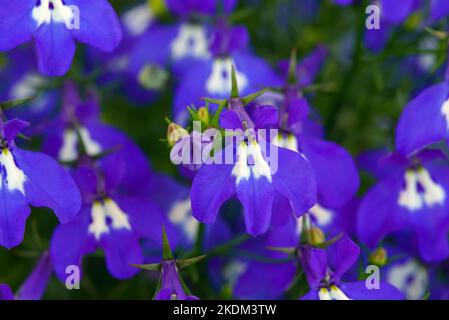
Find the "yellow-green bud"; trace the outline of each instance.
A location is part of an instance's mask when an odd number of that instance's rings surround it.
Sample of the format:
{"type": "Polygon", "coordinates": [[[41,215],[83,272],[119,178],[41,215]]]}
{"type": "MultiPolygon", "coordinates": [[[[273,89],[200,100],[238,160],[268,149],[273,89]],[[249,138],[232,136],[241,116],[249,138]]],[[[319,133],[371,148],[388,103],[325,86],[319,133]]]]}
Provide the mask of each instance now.
{"type": "Polygon", "coordinates": [[[316,245],[325,242],[325,236],[323,232],[320,228],[314,227],[313,227],[308,230],[310,238],[311,239],[309,239],[312,245],[316,245]]]}
{"type": "Polygon", "coordinates": [[[155,13],[156,16],[160,16],[164,14],[167,11],[165,1],[163,0],[147,0],[148,5],[153,13],[155,13]]]}
{"type": "Polygon", "coordinates": [[[380,247],[371,253],[369,257],[369,262],[372,264],[379,266],[384,266],[387,262],[388,258],[388,254],[386,250],[384,248],[380,247]]]}
{"type": "Polygon", "coordinates": [[[170,123],[167,129],[167,140],[170,145],[170,146],[174,146],[182,137],[187,136],[189,135],[188,131],[181,126],[175,123],[170,123]]]}
{"type": "Polygon", "coordinates": [[[203,107],[202,107],[197,110],[198,118],[199,116],[201,122],[207,125],[209,124],[210,118],[209,112],[207,108],[203,107]]]}

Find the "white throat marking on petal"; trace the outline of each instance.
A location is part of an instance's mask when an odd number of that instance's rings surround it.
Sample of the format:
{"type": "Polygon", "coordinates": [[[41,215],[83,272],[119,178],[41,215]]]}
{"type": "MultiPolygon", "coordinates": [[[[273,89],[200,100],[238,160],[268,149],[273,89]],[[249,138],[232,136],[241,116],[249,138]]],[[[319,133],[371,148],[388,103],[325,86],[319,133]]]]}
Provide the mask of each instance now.
{"type": "Polygon", "coordinates": [[[4,187],[4,182],[6,182],[6,186],[9,191],[13,191],[16,190],[20,192],[25,196],[25,190],[24,185],[27,179],[27,178],[23,171],[17,167],[12,154],[9,150],[5,148],[1,151],[0,158],[0,180],[1,178],[0,184],[0,188],[4,187]],[[6,177],[3,176],[4,172],[6,175],[6,177]]]}
{"type": "Polygon", "coordinates": [[[426,268],[421,265],[414,259],[410,259],[402,263],[391,266],[387,274],[387,281],[393,285],[406,294],[407,298],[411,300],[417,300],[422,299],[426,292],[428,287],[429,280],[428,274],[426,268]],[[413,281],[409,282],[410,277],[413,281]]]}
{"type": "Polygon", "coordinates": [[[326,226],[332,221],[333,217],[333,211],[330,210],[323,207],[319,204],[317,202],[309,211],[309,212],[315,219],[318,226],[324,227],[326,226]]]}
{"type": "Polygon", "coordinates": [[[293,134],[289,134],[285,137],[284,135],[280,134],[279,134],[273,139],[272,143],[277,146],[291,150],[297,152],[299,152],[298,140],[297,139],[293,134]]]}
{"type": "MultiPolygon", "coordinates": [[[[63,140],[63,144],[59,152],[59,160],[64,161],[73,161],[77,159],[78,155],[78,136],[76,132],[72,129],[67,129],[64,133],[63,140]]],[[[89,131],[83,127],[79,127],[79,133],[82,139],[88,155],[93,156],[97,155],[101,153],[102,149],[101,145],[92,139],[89,131]]]]}
{"type": "MultiPolygon", "coordinates": [[[[213,61],[211,74],[209,76],[206,82],[206,87],[207,91],[211,94],[222,95],[227,95],[231,92],[232,84],[231,74],[233,64],[235,67],[235,62],[230,58],[218,58],[213,61]]],[[[237,68],[235,71],[238,86],[240,91],[243,92],[248,84],[248,80],[245,74],[241,73],[237,68]]]]}
{"type": "Polygon", "coordinates": [[[248,146],[245,142],[240,143],[237,149],[237,161],[234,166],[232,171],[232,175],[236,177],[236,185],[238,185],[241,180],[248,180],[252,174],[256,180],[261,177],[265,177],[270,183],[272,182],[271,171],[270,166],[264,158],[259,144],[254,141],[250,141],[248,146]],[[254,164],[248,165],[248,157],[252,157],[254,164]]]}
{"type": "Polygon", "coordinates": [[[169,211],[168,216],[169,220],[177,226],[181,227],[189,240],[189,241],[193,241],[195,239],[199,225],[198,221],[192,216],[190,197],[181,201],[176,202],[169,211]]]}
{"type": "Polygon", "coordinates": [[[154,14],[149,8],[148,4],[144,3],[133,8],[124,13],[122,20],[124,25],[127,29],[133,36],[137,36],[143,34],[154,19],[154,14]]]}
{"type": "MultiPolygon", "coordinates": [[[[37,23],[37,27],[39,27],[45,23],[47,24],[52,22],[60,23],[64,23],[68,29],[72,28],[72,24],[74,17],[74,13],[71,7],[67,5],[63,4],[62,0],[40,0],[40,6],[35,6],[32,11],[32,17],[37,23]]],[[[35,1],[38,5],[39,1],[35,1]]]]}
{"type": "Polygon", "coordinates": [[[115,201],[107,197],[103,202],[96,201],[92,204],[91,213],[92,221],[88,228],[89,233],[94,235],[97,241],[99,240],[104,233],[108,233],[111,227],[116,230],[126,229],[127,230],[132,230],[131,226],[129,222],[128,215],[122,211],[115,201]],[[108,225],[107,218],[111,219],[111,223],[112,224],[108,225]]]}
{"type": "Polygon", "coordinates": [[[337,286],[333,285],[330,287],[330,295],[333,300],[352,300],[348,297],[347,297],[345,293],[343,293],[337,286]]]}
{"type": "Polygon", "coordinates": [[[208,41],[207,37],[206,30],[203,26],[199,25],[190,24],[182,24],[179,31],[177,36],[171,44],[171,55],[173,59],[178,60],[190,56],[201,59],[205,59],[210,56],[208,48],[208,41]]]}
{"type": "Polygon", "coordinates": [[[446,195],[444,190],[440,185],[433,181],[429,173],[426,169],[422,167],[416,170],[407,170],[404,176],[405,184],[405,188],[401,190],[398,199],[398,205],[406,208],[410,211],[420,210],[425,205],[432,208],[435,205],[441,205],[445,200],[446,195]],[[424,191],[421,193],[418,188],[418,183],[424,191]]]}

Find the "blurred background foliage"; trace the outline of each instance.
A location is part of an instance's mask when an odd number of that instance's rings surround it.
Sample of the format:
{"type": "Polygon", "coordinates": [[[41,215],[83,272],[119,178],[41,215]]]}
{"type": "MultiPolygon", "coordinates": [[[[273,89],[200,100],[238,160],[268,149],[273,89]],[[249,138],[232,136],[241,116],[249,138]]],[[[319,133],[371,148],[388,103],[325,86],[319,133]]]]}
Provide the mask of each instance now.
{"type": "MultiPolygon", "coordinates": [[[[249,29],[252,47],[256,54],[274,65],[281,60],[289,57],[292,48],[296,47],[299,57],[303,57],[320,44],[326,45],[331,52],[315,84],[308,94],[310,103],[316,110],[325,125],[326,138],[342,145],[355,156],[362,151],[374,148],[393,147],[395,126],[401,111],[407,102],[424,84],[434,82],[443,77],[437,72],[447,55],[447,42],[436,38],[436,47],[428,52],[419,52],[419,46],[423,40],[433,36],[419,26],[422,19],[419,13],[410,17],[406,24],[395,29],[385,49],[377,54],[369,52],[363,44],[367,0],[350,7],[338,7],[329,0],[240,0],[238,8],[231,18],[235,24],[244,24],[249,29]],[[417,78],[408,68],[407,60],[421,58],[423,55],[435,62],[435,68],[417,78]]],[[[142,105],[135,105],[122,94],[123,88],[109,87],[98,87],[101,98],[103,120],[127,133],[147,154],[154,170],[176,175],[176,168],[168,161],[169,149],[161,139],[165,138],[166,130],[165,116],[170,116],[175,87],[177,79],[172,79],[158,99],[142,105]]],[[[94,254],[84,259],[85,275],[81,284],[81,290],[69,291],[53,277],[44,297],[48,299],[91,298],[122,299],[151,299],[156,286],[155,277],[142,272],[131,280],[121,281],[112,278],[107,272],[101,254],[94,254]]],[[[35,209],[27,223],[25,240],[20,246],[10,251],[0,247],[0,283],[8,283],[15,291],[31,271],[39,256],[48,246],[52,232],[57,223],[56,218],[45,209],[35,209]]],[[[81,66],[84,58],[83,51],[79,46],[71,72],[65,78],[81,80],[83,86],[96,84],[85,81],[89,75],[83,73],[81,66]]],[[[188,276],[194,292],[199,296],[227,298],[229,293],[214,294],[205,282],[188,276]]],[[[110,0],[119,14],[143,0],[110,0]]],[[[151,0],[153,7],[163,10],[162,0],[151,0]]],[[[432,27],[437,30],[447,30],[447,22],[432,27]]],[[[8,61],[0,53],[0,67],[8,61]]],[[[372,182],[365,176],[363,190],[372,182]]],[[[0,83],[9,81],[2,76],[0,68],[0,83]]],[[[187,274],[196,272],[195,268],[187,274]]]]}

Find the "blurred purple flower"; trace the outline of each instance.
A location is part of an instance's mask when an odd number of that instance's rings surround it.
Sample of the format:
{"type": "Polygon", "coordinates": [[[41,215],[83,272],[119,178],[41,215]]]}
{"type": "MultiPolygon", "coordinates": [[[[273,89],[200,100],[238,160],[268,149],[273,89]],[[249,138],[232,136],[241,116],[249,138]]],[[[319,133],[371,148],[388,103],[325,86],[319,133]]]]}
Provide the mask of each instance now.
{"type": "Polygon", "coordinates": [[[0,35],[0,51],[8,51],[24,43],[31,41],[35,42],[39,71],[45,75],[60,76],[68,72],[76,50],[75,40],[109,52],[115,49],[119,44],[122,38],[122,33],[118,19],[112,7],[107,0],[11,0],[0,6],[0,35]]]}
{"type": "Polygon", "coordinates": [[[412,231],[412,238],[421,258],[425,261],[430,262],[440,261],[449,255],[449,246],[447,240],[447,234],[449,230],[449,218],[448,209],[449,203],[446,191],[449,187],[449,170],[443,161],[446,157],[438,151],[424,151],[410,159],[396,154],[390,155],[389,161],[385,161],[384,165],[392,165],[397,169],[389,174],[382,177],[380,181],[366,193],[360,205],[358,215],[358,234],[361,241],[372,247],[389,234],[403,230],[412,231]]]}
{"type": "Polygon", "coordinates": [[[62,223],[68,222],[76,216],[81,206],[81,200],[79,190],[70,175],[52,158],[42,153],[22,150],[16,147],[14,139],[29,123],[16,119],[8,121],[0,120],[0,137],[1,151],[0,160],[1,168],[0,201],[2,209],[0,216],[0,245],[11,248],[20,244],[23,238],[26,221],[30,213],[30,206],[43,207],[48,207],[52,209],[62,223]]]}
{"type": "Polygon", "coordinates": [[[162,225],[169,224],[157,206],[145,198],[133,196],[123,191],[121,184],[126,173],[126,164],[120,154],[112,154],[94,163],[87,158],[83,159],[73,175],[82,192],[83,198],[83,206],[79,215],[75,220],[68,224],[59,226],[55,231],[51,243],[51,254],[57,276],[62,280],[65,279],[66,266],[75,265],[81,269],[82,258],[87,254],[92,253],[99,247],[104,251],[108,270],[115,277],[119,279],[131,278],[139,271],[129,264],[143,264],[143,255],[139,240],[145,237],[160,244],[162,225]]]}

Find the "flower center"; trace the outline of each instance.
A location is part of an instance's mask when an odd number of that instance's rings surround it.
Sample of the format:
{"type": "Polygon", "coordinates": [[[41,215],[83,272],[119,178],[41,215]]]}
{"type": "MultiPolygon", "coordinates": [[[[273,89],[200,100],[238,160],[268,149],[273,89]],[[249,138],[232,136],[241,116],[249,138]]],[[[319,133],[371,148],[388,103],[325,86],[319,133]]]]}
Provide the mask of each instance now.
{"type": "Polygon", "coordinates": [[[51,23],[52,21],[58,23],[64,23],[68,29],[73,25],[74,16],[74,12],[72,8],[64,3],[64,0],[37,0],[35,6],[32,11],[32,15],[33,19],[37,22],[38,27],[45,23],[51,23]]]}
{"type": "Polygon", "coordinates": [[[426,269],[422,266],[414,259],[409,260],[400,264],[392,266],[388,271],[387,278],[388,282],[389,282],[402,291],[406,293],[408,299],[412,300],[416,300],[421,299],[425,294],[427,290],[429,280],[428,275],[426,269]]]}
{"type": "MultiPolygon", "coordinates": [[[[64,162],[75,161],[78,157],[78,142],[79,138],[77,132],[72,129],[67,129],[64,133],[63,140],[63,144],[59,152],[59,160],[64,162]]],[[[93,156],[97,155],[101,153],[102,149],[101,145],[92,139],[88,130],[83,127],[79,127],[79,135],[82,140],[86,150],[86,152],[89,156],[93,156]]]]}
{"type": "Polygon", "coordinates": [[[320,301],[321,300],[352,300],[344,294],[337,286],[333,285],[329,286],[331,287],[325,288],[326,287],[320,288],[320,289],[318,293],[320,301]]]}
{"type": "Polygon", "coordinates": [[[432,208],[435,205],[442,205],[445,200],[445,191],[439,184],[435,183],[427,170],[421,167],[421,168],[414,170],[407,170],[404,176],[405,184],[405,188],[400,193],[398,199],[398,204],[401,206],[406,208],[410,211],[420,210],[425,205],[432,208]]]}
{"type": "Polygon", "coordinates": [[[236,184],[238,185],[241,180],[247,180],[253,175],[255,179],[259,179],[260,177],[264,177],[271,183],[272,179],[271,175],[271,171],[268,163],[264,158],[260,147],[258,143],[254,141],[250,141],[248,144],[245,142],[241,142],[237,149],[237,161],[234,166],[232,171],[232,175],[236,177],[236,184]]]}
{"type": "Polygon", "coordinates": [[[1,190],[5,185],[9,191],[14,191],[16,190],[20,192],[25,195],[24,185],[27,178],[22,170],[17,167],[14,160],[12,153],[6,148],[1,150],[0,159],[0,168],[1,166],[0,175],[1,182],[0,185],[1,190]]]}
{"type": "Polygon", "coordinates": [[[92,221],[88,229],[89,233],[94,235],[98,241],[104,233],[108,233],[111,228],[117,230],[123,229],[132,230],[131,226],[129,222],[127,214],[122,211],[115,201],[109,198],[107,198],[102,201],[95,201],[92,206],[91,211],[91,215],[92,221]]]}
{"type": "MultiPolygon", "coordinates": [[[[223,96],[229,95],[231,91],[232,85],[231,72],[232,74],[232,65],[235,65],[233,59],[229,58],[219,58],[214,60],[212,67],[212,71],[209,77],[206,82],[206,88],[209,94],[215,94],[223,96]]],[[[248,85],[248,81],[245,75],[237,70],[235,70],[238,87],[242,93],[248,85]]]]}
{"type": "Polygon", "coordinates": [[[273,140],[273,144],[278,146],[284,148],[297,152],[299,152],[298,142],[296,137],[294,135],[290,134],[286,136],[282,135],[283,134],[278,134],[273,140]]]}
{"type": "Polygon", "coordinates": [[[143,34],[147,29],[154,19],[154,15],[152,11],[147,7],[149,6],[145,3],[135,7],[124,13],[123,18],[123,22],[127,29],[133,36],[137,36],[143,34]]]}
{"type": "Polygon", "coordinates": [[[187,24],[183,24],[180,28],[179,32],[177,36],[174,40],[171,45],[171,55],[173,59],[178,60],[190,56],[201,59],[205,59],[209,57],[208,42],[205,28],[201,26],[197,25],[187,24]]]}
{"type": "Polygon", "coordinates": [[[175,203],[172,207],[168,214],[168,217],[171,222],[177,226],[181,227],[187,236],[190,241],[194,240],[196,236],[199,224],[197,220],[192,217],[191,211],[191,207],[190,198],[175,203]]]}
{"type": "MultiPolygon", "coordinates": [[[[334,212],[324,207],[317,203],[310,209],[309,209],[308,213],[317,226],[321,227],[325,227],[329,225],[332,221],[334,216],[334,212]]],[[[304,218],[306,217],[302,216],[298,219],[297,218],[296,231],[298,235],[300,235],[303,229],[304,218]]]]}

